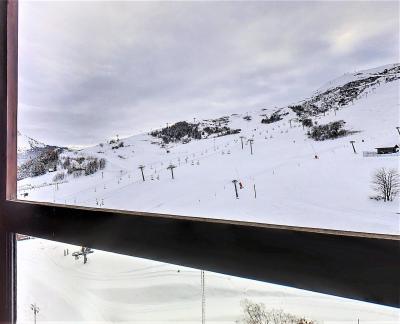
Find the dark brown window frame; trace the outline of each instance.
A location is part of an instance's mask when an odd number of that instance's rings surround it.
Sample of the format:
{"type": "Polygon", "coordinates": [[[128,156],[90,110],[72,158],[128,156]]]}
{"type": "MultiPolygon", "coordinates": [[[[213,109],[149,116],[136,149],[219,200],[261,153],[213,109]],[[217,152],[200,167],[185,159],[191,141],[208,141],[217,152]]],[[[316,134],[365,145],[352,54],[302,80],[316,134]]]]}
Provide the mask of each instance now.
{"type": "Polygon", "coordinates": [[[16,200],[17,108],[18,2],[14,0],[0,1],[0,128],[1,132],[0,145],[0,323],[15,323],[16,285],[15,232],[46,239],[88,246],[99,249],[212,271],[334,295],[396,307],[400,307],[400,236],[386,235],[240,222],[114,210],[104,210],[16,200]]]}

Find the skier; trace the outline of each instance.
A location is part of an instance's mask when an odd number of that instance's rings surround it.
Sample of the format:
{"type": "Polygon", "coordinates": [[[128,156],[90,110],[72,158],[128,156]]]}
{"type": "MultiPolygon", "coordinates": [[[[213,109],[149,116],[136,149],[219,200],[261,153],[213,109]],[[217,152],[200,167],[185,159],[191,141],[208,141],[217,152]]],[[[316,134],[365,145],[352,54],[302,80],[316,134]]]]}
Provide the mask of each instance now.
{"type": "Polygon", "coordinates": [[[242,189],[244,188],[242,182],[239,182],[239,188],[242,189]]]}

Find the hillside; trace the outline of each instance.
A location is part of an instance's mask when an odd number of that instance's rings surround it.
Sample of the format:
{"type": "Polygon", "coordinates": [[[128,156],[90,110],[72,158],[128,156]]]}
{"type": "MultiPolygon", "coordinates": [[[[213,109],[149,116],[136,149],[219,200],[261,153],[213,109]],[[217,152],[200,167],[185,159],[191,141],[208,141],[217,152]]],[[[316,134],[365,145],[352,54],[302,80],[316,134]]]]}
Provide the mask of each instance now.
{"type": "Polygon", "coordinates": [[[18,131],[17,142],[17,180],[43,175],[51,170],[56,170],[57,168],[59,154],[67,148],[45,144],[18,131]]]}
{"type": "Polygon", "coordinates": [[[373,152],[376,147],[393,146],[399,142],[398,115],[400,64],[391,65],[346,75],[329,83],[304,100],[278,109],[265,107],[241,114],[232,114],[213,119],[179,121],[163,129],[123,139],[116,138],[96,146],[79,151],[62,151],[57,158],[58,171],[35,177],[26,178],[18,182],[19,198],[85,206],[109,208],[247,221],[381,233],[400,234],[398,200],[391,202],[376,201],[368,198],[374,194],[371,185],[372,174],[379,168],[398,168],[398,154],[364,156],[363,152],[373,152]],[[236,196],[233,180],[237,180],[238,200],[236,196]],[[356,155],[353,151],[350,140],[355,141],[356,155]],[[143,166],[144,182],[139,166],[143,166]],[[328,126],[333,122],[338,122],[337,126],[328,126]]]}

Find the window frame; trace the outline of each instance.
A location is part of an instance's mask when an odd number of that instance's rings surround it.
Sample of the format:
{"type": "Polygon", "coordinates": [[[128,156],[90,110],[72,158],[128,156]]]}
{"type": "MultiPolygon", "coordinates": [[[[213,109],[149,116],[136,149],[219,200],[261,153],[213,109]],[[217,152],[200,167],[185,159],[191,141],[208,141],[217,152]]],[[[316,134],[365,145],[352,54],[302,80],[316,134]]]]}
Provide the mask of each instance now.
{"type": "Polygon", "coordinates": [[[98,249],[247,278],[396,307],[400,307],[400,236],[353,232],[222,220],[115,210],[106,210],[45,203],[20,201],[16,200],[17,138],[18,16],[18,0],[0,1],[0,128],[3,134],[0,139],[0,323],[16,323],[16,249],[15,232],[51,240],[92,247],[98,249]]]}

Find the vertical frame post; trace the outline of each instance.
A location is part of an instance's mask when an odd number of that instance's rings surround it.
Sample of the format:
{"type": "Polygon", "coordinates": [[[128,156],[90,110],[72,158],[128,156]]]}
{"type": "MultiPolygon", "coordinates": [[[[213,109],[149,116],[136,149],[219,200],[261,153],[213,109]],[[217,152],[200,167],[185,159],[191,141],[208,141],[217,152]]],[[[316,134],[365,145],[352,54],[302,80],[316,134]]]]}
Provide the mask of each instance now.
{"type": "Polygon", "coordinates": [[[10,324],[15,323],[16,319],[16,257],[15,235],[12,233],[6,232],[0,229],[0,324],[10,324]]]}
{"type": "Polygon", "coordinates": [[[8,1],[0,1],[0,131],[1,129],[0,138],[0,324],[7,324],[16,323],[16,256],[15,235],[7,230],[4,225],[6,199],[16,199],[16,184],[17,124],[17,31],[18,23],[17,19],[18,3],[16,0],[10,0],[8,1]]]}
{"type": "Polygon", "coordinates": [[[6,25],[7,33],[6,37],[7,59],[6,65],[7,73],[7,78],[6,82],[7,86],[7,100],[6,104],[7,124],[6,163],[7,167],[6,174],[6,199],[12,200],[17,198],[17,167],[16,163],[17,159],[17,112],[18,90],[18,0],[7,0],[6,25]]]}

